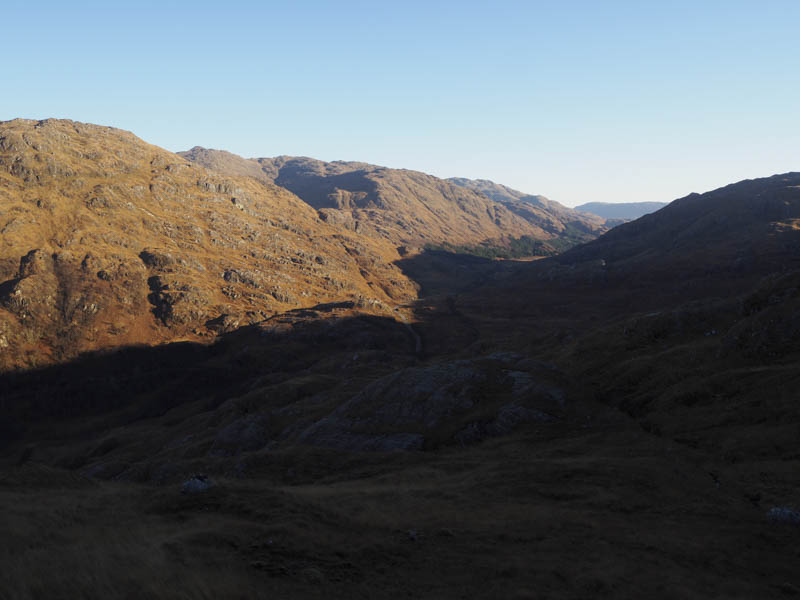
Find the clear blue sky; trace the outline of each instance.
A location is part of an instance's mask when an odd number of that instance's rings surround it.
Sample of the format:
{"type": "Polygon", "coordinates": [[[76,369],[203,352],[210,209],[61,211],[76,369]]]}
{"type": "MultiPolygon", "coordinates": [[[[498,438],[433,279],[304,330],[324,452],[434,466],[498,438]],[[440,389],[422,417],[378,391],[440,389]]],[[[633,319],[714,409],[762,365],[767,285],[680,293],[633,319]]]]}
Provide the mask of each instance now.
{"type": "Polygon", "coordinates": [[[417,2],[286,1],[278,2],[5,2],[2,7],[4,61],[0,73],[0,119],[60,117],[129,129],[145,140],[175,151],[197,145],[226,149],[245,156],[306,155],[328,160],[358,160],[425,171],[435,175],[492,179],[526,192],[545,194],[570,206],[588,201],[664,201],[747,178],[800,169],[800,0],[640,1],[417,2]]]}

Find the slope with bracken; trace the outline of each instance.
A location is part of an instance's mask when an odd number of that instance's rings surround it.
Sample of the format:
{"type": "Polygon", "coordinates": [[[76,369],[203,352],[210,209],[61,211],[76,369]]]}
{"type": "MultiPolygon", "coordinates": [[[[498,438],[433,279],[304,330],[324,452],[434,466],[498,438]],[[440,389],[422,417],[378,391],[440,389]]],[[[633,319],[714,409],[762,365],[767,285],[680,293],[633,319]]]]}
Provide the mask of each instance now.
{"type": "Polygon", "coordinates": [[[335,301],[350,301],[367,309],[404,303],[416,296],[416,287],[391,263],[399,257],[394,247],[381,239],[367,238],[320,220],[313,209],[283,188],[242,177],[221,176],[117,129],[58,120],[17,120],[0,123],[0,367],[28,366],[68,357],[90,349],[206,336],[294,308],[335,301]]]}
{"type": "Polygon", "coordinates": [[[604,230],[602,219],[576,213],[545,199],[535,205],[523,201],[499,202],[485,194],[483,190],[460,184],[458,180],[444,180],[416,171],[386,168],[358,162],[325,162],[305,157],[286,157],[245,159],[227,152],[196,147],[180,155],[209,168],[224,173],[248,175],[266,183],[274,183],[293,192],[318,211],[322,218],[368,235],[387,239],[398,245],[417,247],[427,245],[474,246],[484,244],[503,246],[512,238],[528,237],[543,241],[555,241],[557,248],[594,238],[604,230]]]}

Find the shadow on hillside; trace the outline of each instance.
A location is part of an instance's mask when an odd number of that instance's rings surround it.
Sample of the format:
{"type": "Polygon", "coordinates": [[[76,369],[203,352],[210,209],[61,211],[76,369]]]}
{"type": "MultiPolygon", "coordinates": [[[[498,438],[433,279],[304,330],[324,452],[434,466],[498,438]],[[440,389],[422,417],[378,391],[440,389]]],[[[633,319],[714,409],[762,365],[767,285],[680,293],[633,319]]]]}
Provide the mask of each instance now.
{"type": "Polygon", "coordinates": [[[85,426],[92,417],[114,414],[102,420],[102,427],[121,426],[138,420],[158,417],[184,403],[201,402],[201,409],[212,410],[228,399],[242,395],[255,386],[284,379],[311,370],[342,378],[349,376],[336,363],[352,359],[360,352],[364,364],[367,358],[379,366],[408,364],[418,361],[415,336],[410,328],[390,318],[355,313],[338,305],[320,305],[319,310],[300,309],[276,316],[269,320],[221,335],[211,344],[179,342],[156,346],[124,347],[84,354],[69,362],[32,370],[0,374],[0,450],[26,437],[31,426],[80,419],[85,426]]]}
{"type": "Polygon", "coordinates": [[[295,168],[283,166],[274,183],[289,190],[316,210],[327,208],[341,209],[364,208],[374,207],[380,204],[380,200],[375,182],[366,177],[366,172],[362,170],[332,175],[312,175],[306,172],[301,173],[295,168]]]}
{"type": "Polygon", "coordinates": [[[499,278],[506,276],[524,264],[514,260],[497,260],[466,254],[450,252],[442,250],[426,250],[421,253],[401,259],[395,263],[405,275],[421,285],[420,296],[424,298],[434,296],[467,293],[492,282],[499,278]]]}

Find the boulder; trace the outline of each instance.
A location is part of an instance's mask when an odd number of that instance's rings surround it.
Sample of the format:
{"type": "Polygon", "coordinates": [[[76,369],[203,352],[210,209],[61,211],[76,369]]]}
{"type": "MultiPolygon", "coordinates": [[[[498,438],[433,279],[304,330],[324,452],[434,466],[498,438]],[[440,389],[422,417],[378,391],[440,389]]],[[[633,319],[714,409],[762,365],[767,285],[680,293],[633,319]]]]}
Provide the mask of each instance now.
{"type": "Polygon", "coordinates": [[[796,525],[800,525],[800,510],[796,510],[788,507],[773,507],[768,511],[767,516],[768,520],[774,523],[780,523],[796,525]]]}
{"type": "Polygon", "coordinates": [[[181,494],[192,494],[205,492],[215,485],[209,478],[207,475],[202,474],[198,474],[187,480],[181,485],[181,494]]]}

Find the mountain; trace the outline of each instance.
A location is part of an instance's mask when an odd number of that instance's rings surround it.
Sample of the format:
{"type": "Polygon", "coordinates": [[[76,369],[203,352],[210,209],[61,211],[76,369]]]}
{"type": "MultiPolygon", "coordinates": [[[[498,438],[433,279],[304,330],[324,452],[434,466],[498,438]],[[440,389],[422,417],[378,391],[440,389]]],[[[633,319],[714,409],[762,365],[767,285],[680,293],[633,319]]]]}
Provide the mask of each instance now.
{"type": "Polygon", "coordinates": [[[305,157],[286,157],[245,159],[227,152],[196,147],[180,155],[198,164],[225,174],[248,175],[266,183],[281,186],[294,193],[317,211],[323,220],[341,225],[368,236],[386,239],[399,246],[416,246],[448,244],[452,246],[507,245],[510,238],[530,237],[544,242],[550,251],[591,239],[605,230],[602,220],[577,213],[548,200],[531,197],[530,203],[515,199],[500,201],[458,180],[444,180],[416,171],[393,169],[355,162],[325,162],[305,157]]]}
{"type": "Polygon", "coordinates": [[[661,202],[642,202],[620,203],[590,202],[575,207],[576,211],[593,214],[608,220],[632,220],[656,211],[667,205],[667,203],[661,202]]]}
{"type": "Polygon", "coordinates": [[[317,212],[284,188],[243,177],[225,177],[144,142],[129,133],[110,128],[58,120],[35,121],[19,120],[0,123],[0,346],[3,350],[0,368],[31,365],[72,357],[83,351],[124,345],[210,337],[220,330],[258,321],[292,308],[345,300],[366,307],[393,307],[416,298],[416,287],[392,262],[400,258],[394,246],[382,239],[365,237],[319,219],[317,212]]]}

